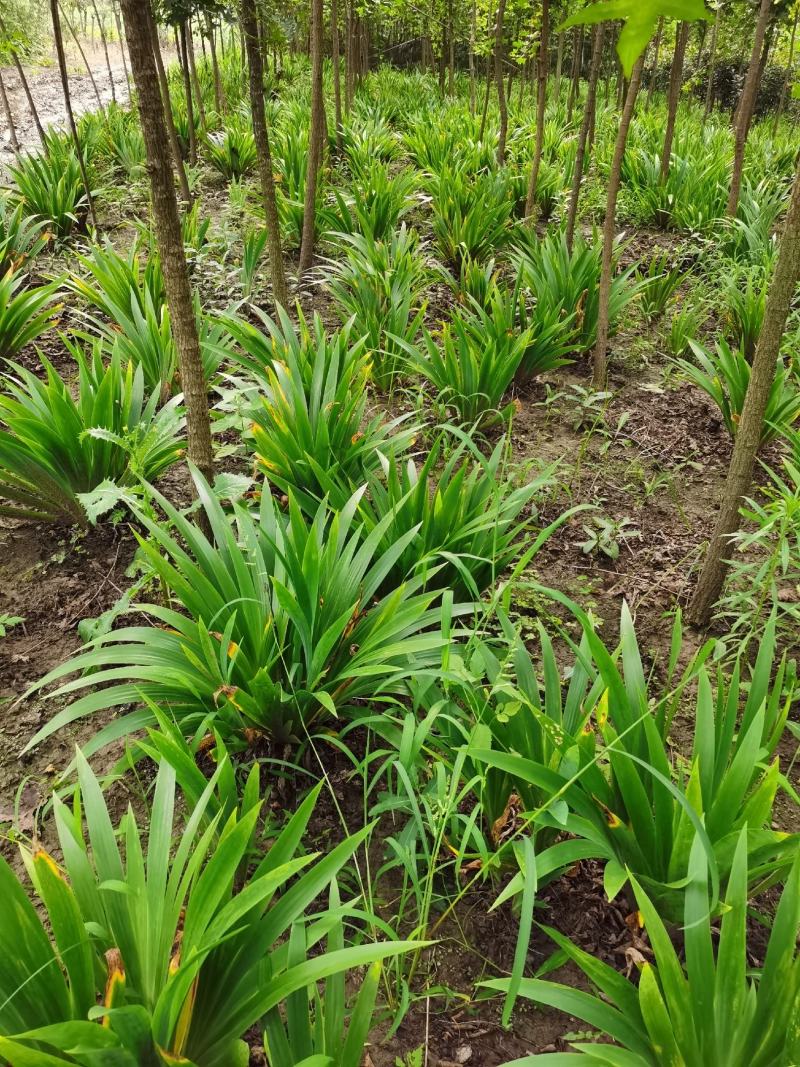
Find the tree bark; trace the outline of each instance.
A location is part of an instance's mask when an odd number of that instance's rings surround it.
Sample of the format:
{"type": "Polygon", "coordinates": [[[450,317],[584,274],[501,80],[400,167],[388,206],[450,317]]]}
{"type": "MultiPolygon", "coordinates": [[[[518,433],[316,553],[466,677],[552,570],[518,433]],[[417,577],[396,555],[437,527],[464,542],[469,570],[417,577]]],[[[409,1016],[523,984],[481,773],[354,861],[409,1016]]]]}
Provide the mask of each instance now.
{"type": "Polygon", "coordinates": [[[116,3],[112,3],[112,6],[120,44],[120,48],[123,66],[129,97],[131,96],[131,79],[125,52],[125,42],[120,17],[119,10],[116,3]]]}
{"type": "Polygon", "coordinates": [[[219,115],[224,115],[226,108],[225,96],[218,61],[215,38],[215,29],[210,15],[206,13],[205,17],[206,31],[209,43],[209,49],[211,57],[214,86],[215,107],[219,115]]]}
{"type": "Polygon", "coordinates": [[[13,150],[18,151],[20,147],[16,131],[15,125],[6,90],[5,84],[2,77],[2,73],[0,71],[0,97],[2,100],[2,105],[9,128],[10,134],[10,140],[13,150]]]}
{"type": "Polygon", "coordinates": [[[192,23],[191,19],[187,19],[185,23],[185,35],[187,48],[189,68],[202,132],[205,134],[208,128],[205,109],[196,64],[196,60],[193,41],[192,23]]]}
{"type": "Polygon", "coordinates": [[[64,48],[60,22],[58,0],[50,0],[50,7],[54,38],[68,124],[77,155],[89,211],[95,231],[99,234],[99,226],[83,153],[79,138],[72,107],[64,48]]]}
{"type": "Polygon", "coordinates": [[[769,289],[763,321],[752,365],[749,384],[735,438],[733,451],[722,500],[703,567],[689,609],[689,619],[699,625],[705,625],[722,590],[728,566],[726,557],[732,536],[739,530],[740,520],[739,509],[744,498],[750,490],[769,397],[789,313],[800,277],[800,163],[798,163],[774,275],[769,289]]]}
{"type": "Polygon", "coordinates": [[[103,103],[91,68],[78,36],[69,19],[59,4],[59,8],[60,14],[63,19],[78,50],[90,79],[97,101],[99,109],[103,112],[103,103]]]}
{"type": "Polygon", "coordinates": [[[603,22],[598,22],[594,29],[591,59],[586,99],[581,126],[578,138],[566,227],[566,238],[568,249],[572,252],[575,225],[582,181],[588,137],[595,111],[597,86],[602,57],[605,29],[603,22]]]}
{"type": "Polygon", "coordinates": [[[162,57],[157,25],[149,0],[144,0],[141,16],[147,24],[162,103],[162,109],[167,130],[172,157],[177,175],[183,203],[187,207],[191,204],[192,198],[173,115],[168,83],[162,57]]]}
{"type": "Polygon", "coordinates": [[[750,60],[736,119],[733,168],[729,195],[726,212],[729,218],[735,217],[738,207],[742,178],[744,155],[748,132],[757,93],[759,69],[765,35],[771,11],[771,0],[761,0],[750,60]]]}
{"type": "Polygon", "coordinates": [[[654,45],[654,53],[653,66],[651,71],[649,88],[648,89],[647,104],[649,108],[652,103],[653,98],[657,81],[659,64],[661,42],[663,35],[663,18],[660,18],[658,24],[654,45]]]}
{"type": "Polygon", "coordinates": [[[312,265],[315,241],[317,188],[322,157],[325,119],[323,93],[323,0],[311,0],[311,26],[310,39],[312,58],[311,91],[311,122],[304,202],[303,226],[298,271],[298,277],[312,265]]]}
{"type": "Polygon", "coordinates": [[[544,132],[549,50],[549,0],[542,0],[541,19],[541,34],[538,55],[537,106],[534,157],[527,192],[525,214],[528,219],[533,215],[538,179],[542,156],[544,132]]]}
{"type": "Polygon", "coordinates": [[[244,37],[249,66],[249,87],[253,128],[258,158],[260,178],[268,239],[269,258],[274,301],[284,307],[288,307],[288,293],[284,271],[279,221],[275,192],[270,145],[265,113],[263,71],[258,43],[254,0],[241,0],[240,9],[241,27],[244,37]]]}
{"type": "Polygon", "coordinates": [[[783,113],[785,106],[791,81],[793,63],[798,23],[798,18],[800,15],[800,5],[798,5],[795,10],[794,20],[792,26],[786,72],[782,87],[781,94],[774,118],[772,131],[774,136],[776,135],[778,128],[779,121],[783,113]]]}
{"type": "Polygon", "coordinates": [[[571,124],[573,110],[579,87],[583,46],[583,26],[576,26],[573,31],[573,49],[570,82],[567,104],[567,122],[571,124]]]}
{"type": "Polygon", "coordinates": [[[355,60],[353,42],[354,38],[353,13],[352,8],[353,0],[346,0],[345,33],[345,109],[349,115],[354,99],[355,78],[354,65],[355,60]]]}
{"type": "Polygon", "coordinates": [[[181,22],[179,32],[179,53],[181,57],[181,65],[186,103],[187,113],[188,141],[188,160],[191,167],[197,164],[197,145],[192,88],[189,67],[188,56],[186,22],[181,22]]]}
{"type": "Polygon", "coordinates": [[[147,157],[147,167],[150,179],[154,228],[162,269],[172,331],[178,356],[181,384],[186,410],[188,457],[209,482],[213,482],[214,468],[207,390],[182,235],[181,223],[170,164],[170,150],[164,110],[155,63],[150,26],[153,22],[149,0],[121,0],[121,4],[147,157]]]}
{"type": "Polygon", "coordinates": [[[676,38],[669,84],[667,118],[661,161],[660,179],[663,184],[666,180],[669,172],[677,111],[682,81],[685,55],[689,32],[689,22],[681,22],[676,29],[676,38]]]}
{"type": "MultiPolygon", "coordinates": [[[[45,132],[41,122],[39,116],[24,70],[16,49],[10,48],[11,56],[22,86],[32,118],[36,127],[39,138],[44,149],[47,151],[47,141],[45,132]]],[[[6,38],[8,36],[7,30],[1,16],[0,18],[0,30],[6,38]]]]}
{"type": "Polygon", "coordinates": [[[487,53],[486,62],[486,70],[485,89],[480,128],[479,133],[479,141],[483,141],[485,135],[489,101],[492,81],[492,69],[491,65],[492,61],[491,57],[487,53]]]}
{"type": "Polygon", "coordinates": [[[556,85],[556,100],[560,103],[560,90],[562,77],[563,57],[565,34],[562,32],[558,34],[558,39],[556,59],[555,79],[556,85]]]}
{"type": "Polygon", "coordinates": [[[330,0],[331,38],[332,63],[333,67],[334,109],[336,149],[338,153],[342,153],[342,114],[339,27],[338,0],[330,0]]]}
{"type": "Polygon", "coordinates": [[[705,123],[710,113],[713,96],[713,85],[717,53],[717,45],[719,29],[721,18],[722,5],[720,3],[717,8],[714,22],[711,34],[707,78],[707,85],[704,106],[703,123],[705,123]]]}
{"type": "Polygon", "coordinates": [[[602,238],[601,274],[599,286],[597,335],[593,361],[593,381],[596,388],[604,388],[607,377],[607,350],[609,327],[609,306],[613,264],[613,249],[616,232],[616,207],[620,183],[622,164],[629,130],[640,85],[644,58],[644,51],[634,65],[626,95],[625,103],[619,124],[608,182],[606,206],[602,238]]]}
{"type": "Polygon", "coordinates": [[[504,19],[506,0],[498,0],[495,28],[495,43],[494,66],[495,79],[498,96],[499,115],[500,121],[497,154],[497,162],[502,165],[505,161],[508,116],[503,75],[503,54],[504,19]]]}
{"type": "Polygon", "coordinates": [[[474,117],[476,110],[476,77],[475,54],[476,37],[477,7],[476,0],[472,0],[470,18],[470,26],[468,60],[470,97],[470,114],[474,117]]]}
{"type": "Polygon", "coordinates": [[[447,0],[447,27],[448,49],[448,95],[453,96],[454,90],[455,56],[453,10],[453,0],[447,0]]]}
{"type": "Polygon", "coordinates": [[[92,4],[98,23],[101,41],[108,73],[112,96],[112,102],[116,104],[116,93],[112,67],[110,61],[106,34],[104,25],[101,19],[96,0],[92,0],[92,4]]]}

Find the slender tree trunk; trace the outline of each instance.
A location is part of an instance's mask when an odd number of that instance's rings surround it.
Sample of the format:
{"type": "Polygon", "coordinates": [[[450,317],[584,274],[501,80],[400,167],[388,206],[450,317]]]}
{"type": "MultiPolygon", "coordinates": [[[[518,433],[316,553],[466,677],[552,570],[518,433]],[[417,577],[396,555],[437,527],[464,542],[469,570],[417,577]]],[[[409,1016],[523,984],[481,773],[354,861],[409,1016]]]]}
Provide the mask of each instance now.
{"type": "Polygon", "coordinates": [[[660,53],[661,44],[663,36],[663,27],[664,23],[663,18],[659,18],[657,30],[654,43],[654,52],[653,65],[651,70],[647,101],[648,108],[651,106],[657,82],[658,76],[660,53]]]}
{"type": "Polygon", "coordinates": [[[188,160],[191,167],[197,164],[197,144],[192,87],[188,61],[188,56],[186,24],[182,21],[179,32],[179,53],[181,57],[181,65],[186,103],[187,113],[188,141],[188,160]]]}
{"type": "Polygon", "coordinates": [[[771,11],[771,0],[761,0],[750,60],[739,106],[735,129],[734,144],[734,157],[731,183],[726,212],[729,217],[735,217],[738,207],[742,178],[744,155],[748,132],[757,93],[759,68],[764,40],[771,11]]]}
{"type": "Polygon", "coordinates": [[[497,155],[498,163],[502,165],[505,161],[506,143],[508,124],[508,116],[503,75],[503,62],[504,50],[503,46],[504,26],[504,20],[506,0],[499,0],[497,10],[495,28],[495,48],[494,61],[495,79],[498,96],[500,122],[497,155]]]}
{"type": "Polygon", "coordinates": [[[483,141],[485,133],[488,113],[488,108],[492,81],[491,58],[488,54],[486,60],[486,77],[484,97],[479,135],[479,141],[483,141]]]}
{"type": "Polygon", "coordinates": [[[134,80],[138,96],[138,105],[147,156],[147,167],[150,179],[154,228],[163,274],[172,331],[178,355],[181,384],[186,410],[188,458],[211,484],[214,473],[207,388],[203,367],[197,325],[185,256],[181,223],[170,164],[170,151],[163,104],[155,62],[150,26],[152,14],[143,12],[143,0],[121,0],[134,80]]]}
{"type": "Polygon", "coordinates": [[[330,0],[331,40],[334,98],[335,137],[337,152],[341,153],[343,148],[342,139],[342,113],[340,55],[338,0],[330,0]]]}
{"type": "MultiPolygon", "coordinates": [[[[10,51],[14,65],[20,80],[32,118],[36,127],[39,138],[44,149],[47,150],[47,138],[42,124],[21,62],[16,49],[10,47],[10,51]]],[[[0,16],[0,31],[5,37],[9,37],[4,23],[0,16]]]]}
{"type": "Polygon", "coordinates": [[[129,99],[131,95],[131,79],[125,52],[125,42],[120,17],[119,10],[117,4],[113,2],[112,6],[119,40],[124,73],[128,90],[129,99]]]}
{"type": "Polygon", "coordinates": [[[448,94],[452,96],[454,93],[454,83],[455,65],[453,9],[453,0],[447,0],[447,27],[448,49],[448,94]]]}
{"type": "Polygon", "coordinates": [[[470,18],[469,51],[468,55],[469,75],[470,99],[470,114],[474,117],[476,110],[476,79],[475,56],[477,11],[477,7],[476,0],[472,0],[470,18]]]}
{"type": "Polygon", "coordinates": [[[711,34],[707,79],[707,85],[704,106],[703,123],[705,124],[711,110],[713,95],[713,87],[717,54],[717,46],[718,36],[721,19],[722,5],[718,4],[711,34]]]}
{"type": "Polygon", "coordinates": [[[627,83],[621,63],[617,56],[617,96],[616,105],[618,110],[622,110],[627,94],[627,83]]]}
{"type": "Polygon", "coordinates": [[[565,34],[562,31],[558,36],[556,59],[555,80],[556,101],[560,103],[560,93],[562,76],[563,58],[565,34]]]}
{"type": "Polygon", "coordinates": [[[538,55],[537,110],[534,157],[529,179],[526,202],[526,217],[530,218],[533,214],[535,203],[538,178],[541,162],[543,146],[549,50],[549,0],[542,0],[541,19],[541,34],[538,55]]]}
{"type": "Polygon", "coordinates": [[[84,156],[80,142],[73,112],[67,72],[67,67],[60,22],[58,0],[50,0],[51,17],[56,50],[68,124],[76,152],[80,169],[90,216],[96,233],[99,233],[99,226],[95,208],[94,200],[90,186],[84,156]]]}
{"type": "Polygon", "coordinates": [[[80,54],[89,77],[96,97],[99,109],[103,110],[102,100],[91,68],[78,36],[70,21],[59,4],[60,13],[80,54]]]}
{"type": "Polygon", "coordinates": [[[105,29],[98,10],[96,0],[92,0],[92,4],[98,23],[101,41],[108,73],[112,96],[112,102],[116,103],[116,93],[112,67],[110,61],[106,34],[105,29]]]}
{"type": "Polygon", "coordinates": [[[187,49],[189,68],[202,132],[206,134],[208,127],[201,88],[197,71],[193,40],[192,23],[191,19],[187,19],[185,23],[185,37],[187,49]]]}
{"type": "Polygon", "coordinates": [[[734,443],[734,447],[722,500],[706,557],[689,610],[689,618],[698,625],[705,625],[722,590],[728,566],[727,559],[732,537],[740,527],[739,509],[744,498],[750,490],[768,402],[776,371],[776,367],[790,309],[800,278],[800,164],[798,164],[774,274],[768,293],[762,328],[759,335],[748,388],[734,443]]]}
{"type": "Polygon", "coordinates": [[[4,81],[0,71],[0,97],[2,100],[2,105],[9,128],[11,145],[14,151],[18,151],[20,146],[17,135],[14,121],[8,98],[4,81]]]}
{"type": "Polygon", "coordinates": [[[613,265],[613,252],[616,233],[616,206],[620,183],[622,164],[629,130],[640,85],[644,58],[644,51],[634,65],[627,91],[624,108],[620,119],[608,181],[606,207],[602,239],[601,273],[599,286],[597,335],[593,363],[593,383],[598,388],[604,388],[607,377],[607,349],[609,329],[609,307],[613,265]]]}
{"type": "Polygon", "coordinates": [[[568,249],[572,252],[575,225],[582,181],[588,136],[595,112],[597,86],[602,56],[605,28],[603,22],[598,22],[594,29],[587,93],[577,145],[566,227],[566,238],[568,249]]]}
{"type": "Polygon", "coordinates": [[[355,60],[353,43],[354,35],[352,4],[355,0],[346,0],[345,65],[345,109],[349,115],[353,103],[355,82],[354,65],[355,60]]]}
{"type": "Polygon", "coordinates": [[[686,47],[689,33],[689,22],[681,22],[676,29],[676,38],[669,84],[667,119],[661,160],[660,179],[663,184],[666,180],[669,172],[677,111],[680,96],[686,47]]]}
{"type": "Polygon", "coordinates": [[[206,29],[206,33],[208,37],[212,67],[214,86],[215,107],[219,115],[224,115],[226,108],[226,103],[218,61],[215,38],[215,29],[210,15],[206,14],[205,19],[206,29]]]}
{"type": "Polygon", "coordinates": [[[178,178],[182,201],[187,207],[191,204],[192,198],[174,119],[168,83],[162,57],[157,25],[149,0],[145,0],[140,13],[148,27],[156,72],[162,101],[162,105],[173,161],[178,178]]]}
{"type": "Polygon", "coordinates": [[[576,26],[573,30],[573,49],[570,82],[567,104],[567,120],[568,124],[572,122],[572,115],[579,88],[583,45],[583,26],[576,26]]]}
{"type": "Polygon", "coordinates": [[[249,65],[249,84],[253,129],[257,152],[268,239],[269,257],[274,301],[284,307],[288,307],[288,293],[284,272],[279,221],[275,192],[271,154],[264,103],[263,71],[258,43],[254,0],[241,0],[240,7],[241,26],[244,36],[249,65]]]}
{"type": "Polygon", "coordinates": [[[774,118],[772,131],[774,137],[777,133],[779,121],[783,113],[785,106],[792,77],[792,72],[796,39],[796,35],[800,13],[800,4],[796,8],[792,26],[786,71],[782,87],[781,94],[774,118]]]}
{"type": "Polygon", "coordinates": [[[317,190],[323,145],[324,128],[323,71],[323,0],[311,0],[311,33],[310,38],[312,58],[311,86],[312,90],[309,153],[305,190],[303,224],[298,276],[311,267],[313,258],[316,228],[316,210],[317,190]]]}

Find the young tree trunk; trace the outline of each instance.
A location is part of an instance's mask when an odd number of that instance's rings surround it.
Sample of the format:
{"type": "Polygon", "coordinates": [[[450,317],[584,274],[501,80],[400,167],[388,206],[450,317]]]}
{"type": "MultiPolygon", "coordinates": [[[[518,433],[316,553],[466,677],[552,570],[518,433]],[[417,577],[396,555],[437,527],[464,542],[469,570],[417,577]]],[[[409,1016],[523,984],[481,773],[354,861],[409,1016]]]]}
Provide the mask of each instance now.
{"type": "Polygon", "coordinates": [[[92,0],[92,4],[98,23],[101,41],[108,73],[112,96],[112,102],[116,104],[116,93],[112,67],[110,61],[106,34],[104,25],[101,19],[96,0],[92,0]]]}
{"type": "Polygon", "coordinates": [[[676,38],[669,84],[667,118],[661,161],[660,179],[663,184],[666,180],[669,172],[677,111],[680,96],[686,47],[689,33],[689,22],[681,22],[676,29],[676,38]]]}
{"type": "Polygon", "coordinates": [[[284,308],[288,307],[288,293],[284,272],[279,221],[274,185],[271,153],[265,113],[263,73],[260,51],[258,45],[255,5],[254,0],[240,0],[240,18],[249,65],[249,86],[253,129],[257,152],[268,239],[269,258],[274,300],[284,308]]]}
{"type": "Polygon", "coordinates": [[[447,28],[448,50],[448,95],[452,96],[454,92],[455,54],[454,35],[453,10],[453,0],[447,0],[447,28]]]}
{"type": "Polygon", "coordinates": [[[116,3],[112,3],[113,10],[119,41],[124,73],[128,90],[129,99],[131,95],[131,78],[126,57],[124,37],[118,7],[116,3]]]}
{"type": "Polygon", "coordinates": [[[563,58],[565,34],[562,31],[558,36],[556,59],[555,80],[555,87],[556,101],[560,103],[560,92],[562,76],[563,58]]]}
{"type": "Polygon", "coordinates": [[[349,115],[354,100],[355,80],[354,64],[355,60],[353,43],[354,37],[353,15],[352,6],[354,0],[346,0],[345,55],[345,109],[349,115]]]}
{"type": "Polygon", "coordinates": [[[527,192],[525,214],[528,219],[533,215],[538,179],[542,156],[544,132],[549,49],[549,0],[542,0],[541,19],[541,33],[538,56],[537,107],[534,157],[530,174],[527,192]]]}
{"type": "Polygon", "coordinates": [[[603,49],[605,27],[603,22],[598,22],[594,28],[591,58],[586,100],[576,149],[576,153],[566,227],[566,240],[568,248],[572,252],[575,225],[582,181],[587,144],[590,128],[593,122],[596,104],[596,94],[603,49]]]}
{"type": "Polygon", "coordinates": [[[616,232],[616,207],[620,183],[622,164],[629,130],[640,85],[644,58],[644,51],[634,65],[627,91],[624,108],[620,119],[608,181],[606,207],[602,238],[601,276],[599,286],[597,335],[593,361],[593,381],[596,388],[603,389],[607,378],[607,349],[609,329],[609,306],[613,265],[613,251],[616,232]]]}
{"type": "Polygon", "coordinates": [[[180,145],[174,120],[168,82],[163,62],[157,25],[149,0],[144,4],[141,16],[147,24],[160,93],[162,105],[173,161],[178,178],[182,201],[187,208],[192,200],[180,145]]]}
{"type": "Polygon", "coordinates": [[[800,4],[795,9],[795,13],[793,21],[785,76],[782,87],[781,94],[774,118],[772,130],[773,138],[777,133],[779,121],[783,113],[785,106],[792,77],[792,72],[798,22],[798,18],[800,15],[800,4]]]}
{"type": "MultiPolygon", "coordinates": [[[[89,77],[96,97],[99,109],[103,110],[102,100],[90,65],[82,46],[79,38],[70,21],[59,4],[59,11],[80,54],[89,77]]],[[[62,42],[62,51],[63,49],[63,40],[62,42]]]]}
{"type": "MultiPolygon", "coordinates": [[[[47,141],[45,132],[43,127],[21,62],[15,48],[10,47],[10,53],[24,92],[30,113],[36,127],[39,138],[44,149],[47,150],[47,141]]],[[[0,15],[0,32],[8,39],[8,33],[4,22],[0,15]]]]}
{"type": "Polygon", "coordinates": [[[340,155],[343,147],[342,140],[342,113],[341,90],[340,53],[338,0],[330,0],[331,40],[334,98],[335,137],[337,151],[340,155]]]}
{"type": "Polygon", "coordinates": [[[718,4],[712,30],[710,42],[706,93],[704,105],[703,123],[705,124],[711,110],[713,95],[713,86],[717,54],[717,43],[722,11],[722,5],[718,4]]]}
{"type": "Polygon", "coordinates": [[[77,155],[89,211],[95,231],[99,234],[99,226],[83,153],[79,138],[72,107],[64,48],[59,15],[59,7],[58,0],[50,0],[50,8],[54,38],[68,124],[77,155]]]}
{"type": "MultiPolygon", "coordinates": [[[[184,249],[182,230],[170,163],[170,151],[164,110],[155,63],[150,26],[152,15],[143,11],[143,0],[121,0],[122,9],[147,156],[147,167],[150,179],[153,220],[157,245],[161,262],[172,331],[178,355],[180,375],[186,410],[188,458],[209,482],[213,481],[214,471],[207,389],[203,367],[196,319],[184,249]]],[[[148,10],[151,2],[145,0],[148,10]]]]}
{"type": "Polygon", "coordinates": [[[734,157],[731,183],[726,212],[729,217],[735,217],[738,207],[742,178],[744,155],[748,131],[757,93],[759,69],[765,35],[771,11],[771,0],[761,0],[750,60],[738,110],[735,129],[734,148],[734,157]]]}
{"type": "Polygon", "coordinates": [[[758,339],[748,388],[734,443],[734,447],[722,500],[703,567],[689,609],[689,618],[698,625],[705,625],[722,590],[728,565],[727,559],[731,538],[740,527],[739,509],[744,498],[750,489],[770,392],[775,376],[777,363],[790,309],[800,278],[800,164],[798,164],[774,274],[768,293],[762,328],[758,339]]]}
{"type": "Polygon", "coordinates": [[[617,74],[616,93],[617,97],[616,104],[618,110],[622,109],[627,93],[627,83],[621,63],[617,57],[617,74]]]}
{"type": "Polygon", "coordinates": [[[10,143],[15,152],[20,148],[15,125],[6,90],[5,84],[2,77],[2,73],[0,71],[0,96],[4,113],[9,127],[10,135],[10,143]]]}
{"type": "Polygon", "coordinates": [[[477,13],[477,7],[476,0],[472,0],[470,18],[469,50],[468,55],[470,99],[470,114],[474,117],[476,110],[476,79],[475,56],[477,13]]]}
{"type": "Polygon", "coordinates": [[[361,35],[360,44],[360,57],[359,76],[361,80],[369,71],[369,48],[370,44],[369,23],[365,20],[359,19],[360,35],[361,35]]]}
{"type": "Polygon", "coordinates": [[[483,141],[485,133],[488,113],[488,109],[492,80],[492,59],[487,53],[486,62],[486,70],[485,89],[480,128],[479,133],[479,141],[483,141]]]}
{"type": "Polygon", "coordinates": [[[570,85],[567,103],[567,122],[571,124],[573,110],[579,87],[583,44],[583,26],[576,26],[573,31],[573,48],[570,85]]]}
{"type": "Polygon", "coordinates": [[[224,115],[226,108],[226,103],[217,54],[215,38],[215,31],[212,19],[207,12],[205,16],[206,33],[208,38],[212,67],[214,86],[215,107],[219,115],[224,115]]]}
{"type": "Polygon", "coordinates": [[[660,18],[658,24],[654,45],[654,55],[653,64],[650,77],[650,82],[648,90],[647,103],[648,108],[651,106],[657,81],[658,75],[661,41],[663,36],[663,18],[660,18]]]}
{"type": "Polygon", "coordinates": [[[181,63],[187,112],[188,142],[188,160],[191,167],[197,164],[197,146],[191,78],[189,70],[186,25],[184,21],[180,23],[179,51],[181,58],[181,63]]]}
{"type": "Polygon", "coordinates": [[[500,122],[497,155],[498,163],[502,165],[505,161],[506,143],[508,124],[508,116],[503,75],[503,61],[504,51],[503,47],[504,23],[506,0],[498,0],[495,29],[494,69],[498,100],[500,122]]]}
{"type": "Polygon", "coordinates": [[[196,64],[196,60],[193,41],[192,22],[190,18],[185,21],[185,35],[188,57],[188,61],[195,99],[201,126],[201,131],[206,134],[208,127],[205,110],[196,64]]]}
{"type": "Polygon", "coordinates": [[[311,122],[308,161],[305,190],[303,224],[298,276],[311,267],[315,245],[317,188],[324,140],[323,59],[323,0],[311,0],[311,29],[310,38],[312,58],[311,91],[311,122]]]}

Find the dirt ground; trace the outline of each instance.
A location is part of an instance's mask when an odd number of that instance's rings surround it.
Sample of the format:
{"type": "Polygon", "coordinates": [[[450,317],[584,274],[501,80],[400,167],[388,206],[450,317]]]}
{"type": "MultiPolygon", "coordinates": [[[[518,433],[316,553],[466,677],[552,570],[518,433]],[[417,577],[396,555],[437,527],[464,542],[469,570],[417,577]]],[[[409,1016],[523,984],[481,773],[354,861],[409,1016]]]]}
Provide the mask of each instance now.
{"type": "MultiPolygon", "coordinates": [[[[65,127],[67,121],[60,76],[56,59],[54,54],[48,62],[25,68],[25,73],[41,122],[45,129],[50,125],[65,127]]],[[[12,65],[2,68],[2,74],[21,150],[30,150],[40,147],[38,134],[16,68],[12,65]]],[[[98,107],[98,98],[82,57],[75,46],[65,42],[72,105],[76,116],[98,107]]],[[[112,87],[102,46],[98,38],[93,44],[89,39],[81,43],[103,106],[112,102],[112,87]]],[[[108,42],[108,49],[116,99],[121,104],[127,103],[129,96],[125,67],[130,71],[127,54],[124,59],[118,42],[108,42]]],[[[10,132],[4,113],[0,108],[0,165],[13,160],[10,132]]],[[[166,47],[161,50],[167,63],[174,57],[174,50],[166,47]]],[[[65,39],[69,33],[64,26],[65,39]]]]}

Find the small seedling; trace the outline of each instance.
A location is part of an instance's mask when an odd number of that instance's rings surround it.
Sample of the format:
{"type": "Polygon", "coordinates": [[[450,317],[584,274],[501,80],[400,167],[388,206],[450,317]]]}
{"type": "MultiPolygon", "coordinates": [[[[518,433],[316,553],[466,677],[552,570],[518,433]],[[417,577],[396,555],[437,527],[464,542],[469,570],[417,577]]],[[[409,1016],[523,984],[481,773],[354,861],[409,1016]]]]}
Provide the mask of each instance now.
{"type": "Polygon", "coordinates": [[[604,516],[595,516],[592,525],[584,524],[583,529],[588,539],[580,544],[581,551],[587,555],[596,552],[600,552],[615,561],[619,556],[620,550],[620,543],[626,543],[629,538],[640,538],[641,534],[632,519],[624,518],[617,520],[604,516]]]}
{"type": "Polygon", "coordinates": [[[4,613],[0,613],[0,638],[6,637],[9,630],[24,622],[25,618],[4,613]]]}

